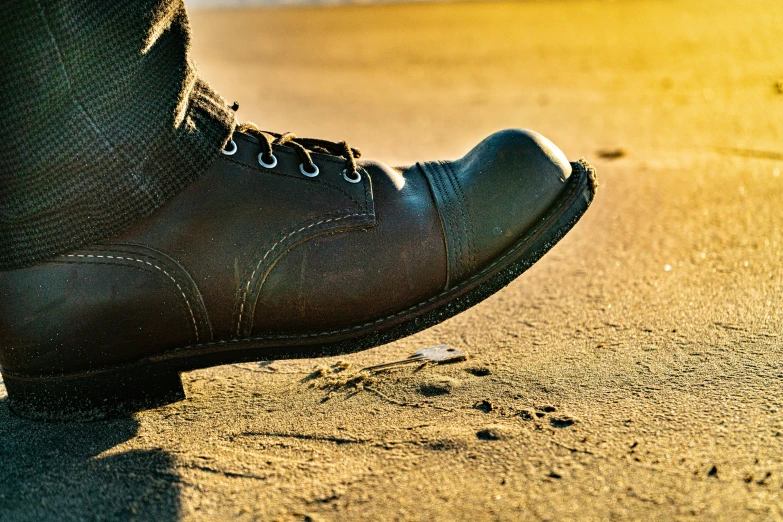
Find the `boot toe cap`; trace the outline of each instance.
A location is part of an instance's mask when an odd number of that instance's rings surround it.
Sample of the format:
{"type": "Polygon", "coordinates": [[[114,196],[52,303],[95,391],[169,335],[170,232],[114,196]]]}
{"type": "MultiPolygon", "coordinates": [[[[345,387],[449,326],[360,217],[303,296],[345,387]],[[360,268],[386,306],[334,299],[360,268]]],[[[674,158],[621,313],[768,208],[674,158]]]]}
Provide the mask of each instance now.
{"type": "Polygon", "coordinates": [[[429,180],[442,218],[449,256],[449,285],[453,284],[475,273],[494,260],[527,234],[534,230],[539,221],[564,190],[572,169],[564,154],[549,140],[540,134],[527,130],[504,130],[488,137],[462,158],[453,162],[422,164],[422,168],[429,180]]]}

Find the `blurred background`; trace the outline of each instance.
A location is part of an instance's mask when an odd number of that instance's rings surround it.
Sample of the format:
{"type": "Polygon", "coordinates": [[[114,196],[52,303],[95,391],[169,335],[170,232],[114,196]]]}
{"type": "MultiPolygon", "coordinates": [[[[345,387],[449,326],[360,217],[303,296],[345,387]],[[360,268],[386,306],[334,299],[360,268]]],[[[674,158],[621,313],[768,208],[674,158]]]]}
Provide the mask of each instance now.
{"type": "Polygon", "coordinates": [[[714,152],[730,148],[775,151],[783,139],[783,65],[780,51],[783,40],[783,3],[775,1],[546,1],[313,6],[280,7],[242,8],[246,2],[190,0],[196,58],[203,74],[228,99],[241,102],[240,118],[251,119],[266,129],[347,140],[370,154],[383,153],[386,160],[409,162],[426,155],[459,155],[484,135],[503,127],[527,127],[540,131],[561,146],[569,157],[593,156],[602,150],[615,159],[626,153],[653,162],[669,162],[687,152],[714,152]]]}

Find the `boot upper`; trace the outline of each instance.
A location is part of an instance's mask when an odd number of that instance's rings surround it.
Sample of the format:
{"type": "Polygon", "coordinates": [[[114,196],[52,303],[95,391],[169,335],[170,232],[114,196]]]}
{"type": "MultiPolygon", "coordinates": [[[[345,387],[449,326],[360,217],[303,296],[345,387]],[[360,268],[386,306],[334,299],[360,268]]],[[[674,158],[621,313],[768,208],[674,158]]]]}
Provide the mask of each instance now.
{"type": "Polygon", "coordinates": [[[122,363],[169,350],[210,343],[259,338],[295,339],[347,332],[393,318],[477,277],[538,225],[545,212],[560,198],[572,169],[560,151],[544,137],[531,131],[512,130],[495,133],[457,161],[424,162],[397,169],[378,162],[359,161],[354,175],[346,175],[346,160],[326,153],[311,152],[313,169],[288,145],[272,145],[273,160],[257,137],[236,132],[231,144],[206,173],[148,217],[112,239],[29,268],[0,273],[0,366],[31,372],[68,372],[122,363]]]}

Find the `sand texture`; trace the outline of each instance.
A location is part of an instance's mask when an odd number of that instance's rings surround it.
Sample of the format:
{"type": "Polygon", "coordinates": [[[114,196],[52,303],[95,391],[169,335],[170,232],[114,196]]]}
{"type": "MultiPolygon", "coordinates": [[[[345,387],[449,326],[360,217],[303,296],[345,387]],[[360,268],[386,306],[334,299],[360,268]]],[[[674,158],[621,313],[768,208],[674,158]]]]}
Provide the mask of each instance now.
{"type": "Polygon", "coordinates": [[[187,401],[124,419],[83,425],[42,425],[11,416],[0,386],[0,520],[19,520],[611,520],[770,520],[783,518],[783,102],[783,1],[580,1],[203,11],[193,14],[195,57],[205,76],[227,99],[240,101],[239,117],[267,129],[348,141],[371,157],[398,164],[426,159],[458,157],[487,134],[506,127],[533,128],[555,141],[572,161],[584,156],[597,167],[600,188],[594,205],[572,232],[524,276],[484,303],[436,327],[390,345],[339,358],[225,366],[184,374],[187,401]],[[469,360],[448,365],[410,366],[371,375],[358,372],[361,367],[406,357],[419,348],[443,343],[468,351],[469,360]]]}

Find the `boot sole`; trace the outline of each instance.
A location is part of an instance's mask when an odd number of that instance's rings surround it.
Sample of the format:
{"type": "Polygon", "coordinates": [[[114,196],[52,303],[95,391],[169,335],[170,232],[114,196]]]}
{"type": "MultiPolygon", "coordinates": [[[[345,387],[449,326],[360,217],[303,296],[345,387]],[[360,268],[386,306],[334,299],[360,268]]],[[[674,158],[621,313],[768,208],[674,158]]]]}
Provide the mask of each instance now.
{"type": "Polygon", "coordinates": [[[592,202],[596,190],[595,171],[584,159],[572,164],[573,170],[563,193],[542,218],[540,224],[495,261],[477,274],[456,286],[422,303],[375,322],[334,331],[314,334],[264,337],[208,343],[171,350],[130,364],[82,373],[47,376],[26,376],[2,371],[11,409],[20,416],[41,420],[57,421],[92,420],[122,415],[171,403],[185,398],[179,372],[225,364],[279,359],[324,357],[352,353],[387,343],[413,334],[443,321],[477,304],[506,286],[529,268],[557,243],[578,221],[592,202]]]}

